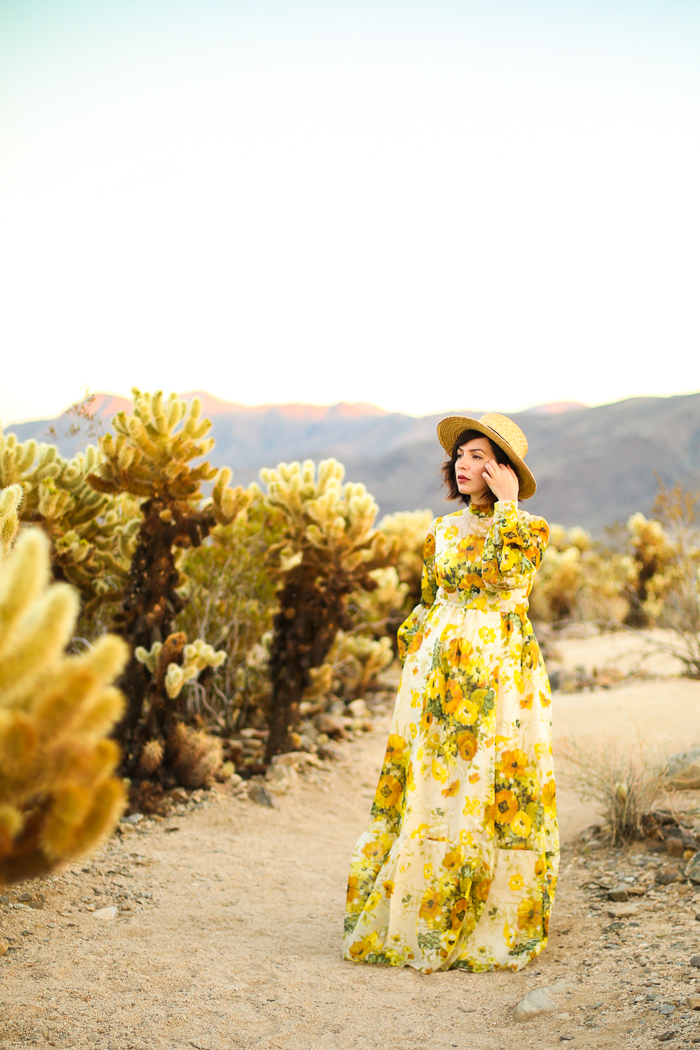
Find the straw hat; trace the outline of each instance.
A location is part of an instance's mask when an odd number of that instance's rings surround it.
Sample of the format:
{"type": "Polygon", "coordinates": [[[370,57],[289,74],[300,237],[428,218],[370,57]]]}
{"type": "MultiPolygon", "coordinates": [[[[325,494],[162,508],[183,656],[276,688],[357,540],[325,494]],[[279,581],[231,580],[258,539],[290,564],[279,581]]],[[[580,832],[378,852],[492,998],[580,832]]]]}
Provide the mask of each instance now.
{"type": "Polygon", "coordinates": [[[464,430],[475,430],[485,435],[493,443],[497,445],[507,454],[520,481],[519,500],[526,500],[536,492],[536,480],[524,461],[528,448],[528,441],[521,429],[509,418],[497,413],[487,413],[478,420],[469,417],[453,416],[441,420],[437,428],[438,439],[451,457],[454,447],[454,443],[464,430]]]}

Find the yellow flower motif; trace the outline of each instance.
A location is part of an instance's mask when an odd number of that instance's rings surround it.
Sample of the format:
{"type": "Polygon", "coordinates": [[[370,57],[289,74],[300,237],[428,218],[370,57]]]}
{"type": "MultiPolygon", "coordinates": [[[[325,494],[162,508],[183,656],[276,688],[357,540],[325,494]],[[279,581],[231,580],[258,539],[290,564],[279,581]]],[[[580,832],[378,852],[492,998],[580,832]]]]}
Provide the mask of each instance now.
{"type": "Polygon", "coordinates": [[[446,648],[445,655],[446,661],[450,667],[455,668],[460,667],[464,669],[469,665],[473,652],[473,645],[468,639],[459,636],[451,638],[446,648]]]}
{"type": "Polygon", "coordinates": [[[385,757],[385,764],[399,763],[405,756],[406,742],[404,738],[397,734],[390,734],[388,741],[385,757]]]}
{"type": "Polygon", "coordinates": [[[360,882],[358,876],[351,874],[348,879],[347,896],[347,903],[348,907],[362,900],[362,895],[360,887],[360,882]]]}
{"type": "Polygon", "coordinates": [[[471,725],[475,723],[479,714],[479,707],[472,699],[464,698],[456,710],[455,715],[457,721],[464,724],[471,725]]]}
{"type": "Polygon", "coordinates": [[[505,751],[502,753],[499,765],[499,771],[502,775],[512,777],[523,775],[528,765],[528,757],[522,750],[518,749],[505,751]]]}
{"type": "Polygon", "coordinates": [[[448,774],[446,769],[436,759],[432,759],[432,774],[435,780],[439,781],[441,783],[445,783],[447,780],[448,774]]]}
{"type": "Polygon", "coordinates": [[[444,699],[446,684],[445,677],[439,669],[432,672],[428,680],[427,687],[427,694],[428,698],[443,701],[444,699]]]}
{"type": "Polygon", "coordinates": [[[481,779],[481,775],[476,772],[469,775],[469,784],[475,784],[481,779]]]}
{"type": "Polygon", "coordinates": [[[387,851],[386,846],[379,840],[376,839],[369,842],[362,848],[362,852],[369,860],[376,861],[382,861],[387,851]]]}
{"type": "Polygon", "coordinates": [[[526,930],[531,930],[542,924],[542,902],[527,898],[518,905],[518,928],[526,930]]]}
{"type": "Polygon", "coordinates": [[[459,705],[463,700],[463,692],[461,687],[455,679],[451,678],[447,680],[443,703],[444,711],[448,714],[453,714],[459,705]]]}
{"type": "Polygon", "coordinates": [[[349,952],[351,958],[357,961],[364,961],[368,955],[382,950],[382,943],[376,932],[372,931],[369,936],[351,945],[349,952]]]}
{"type": "Polygon", "coordinates": [[[465,816],[473,815],[479,812],[481,805],[481,800],[477,798],[467,798],[462,811],[465,816]]]}
{"type": "Polygon", "coordinates": [[[518,800],[512,791],[508,790],[502,790],[497,792],[495,797],[496,813],[496,822],[502,824],[510,824],[519,809],[518,800]]]}
{"type": "Polygon", "coordinates": [[[451,910],[450,919],[452,929],[459,929],[467,916],[469,905],[467,900],[463,898],[456,901],[451,910]]]}
{"type": "Polygon", "coordinates": [[[530,817],[522,810],[517,813],[510,825],[512,832],[519,837],[526,838],[530,833],[532,829],[532,822],[530,817]]]}
{"type": "Polygon", "coordinates": [[[461,868],[463,861],[463,855],[461,850],[453,850],[446,854],[442,862],[442,866],[445,867],[448,871],[453,872],[461,868]]]}
{"type": "Polygon", "coordinates": [[[381,778],[378,785],[376,796],[376,802],[379,807],[389,809],[396,808],[402,796],[403,790],[401,782],[395,777],[391,775],[386,775],[381,778]]]}
{"type": "Polygon", "coordinates": [[[435,922],[441,914],[442,910],[442,905],[438,889],[430,889],[424,894],[419,911],[419,918],[428,921],[435,922]]]}
{"type": "Polygon", "coordinates": [[[441,793],[443,797],[455,797],[459,791],[460,785],[460,780],[455,780],[445,789],[443,789],[441,793]]]}
{"type": "Polygon", "coordinates": [[[384,892],[387,897],[391,897],[394,891],[395,886],[394,881],[388,880],[383,883],[384,892]]]}
{"type": "Polygon", "coordinates": [[[433,874],[433,869],[432,864],[429,863],[424,865],[423,874],[426,881],[432,878],[433,874]]]}
{"type": "Polygon", "coordinates": [[[434,721],[434,717],[433,713],[428,710],[425,710],[422,715],[420,723],[421,728],[423,732],[427,732],[434,721]]]}
{"type": "Polygon", "coordinates": [[[509,887],[511,891],[516,892],[524,887],[524,880],[522,874],[518,873],[511,876],[509,880],[509,887]]]}
{"type": "Polygon", "coordinates": [[[541,797],[541,801],[546,813],[553,815],[556,814],[556,793],[555,782],[552,778],[543,786],[541,797]]]}
{"type": "Polygon", "coordinates": [[[456,741],[458,752],[461,758],[466,761],[472,761],[478,748],[476,736],[471,731],[465,730],[458,733],[456,737],[456,741]]]}
{"type": "Polygon", "coordinates": [[[479,635],[482,641],[486,643],[494,643],[496,639],[495,631],[489,627],[484,626],[479,629],[479,635]]]}
{"type": "Polygon", "coordinates": [[[406,786],[408,791],[413,792],[415,791],[416,787],[414,776],[413,764],[410,760],[407,767],[406,776],[406,786]]]}

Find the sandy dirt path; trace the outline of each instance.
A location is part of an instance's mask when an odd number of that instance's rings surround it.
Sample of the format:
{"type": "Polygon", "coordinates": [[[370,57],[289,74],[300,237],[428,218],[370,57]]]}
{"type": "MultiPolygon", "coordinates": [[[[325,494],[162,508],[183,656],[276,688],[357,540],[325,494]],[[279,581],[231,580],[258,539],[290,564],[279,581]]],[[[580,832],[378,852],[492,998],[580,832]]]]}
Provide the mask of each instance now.
{"type": "MultiPolygon", "coordinates": [[[[586,852],[571,843],[571,831],[583,820],[579,801],[563,797],[562,817],[565,845],[550,942],[545,953],[521,973],[466,974],[459,972],[429,975],[343,962],[339,952],[347,865],[355,839],[365,825],[384,746],[387,718],[372,732],[343,746],[344,759],[310,773],[293,793],[279,797],[273,810],[218,792],[204,793],[163,822],[147,821],[114,837],[96,856],[54,878],[22,885],[0,896],[0,935],[11,947],[1,959],[0,1046],[5,1050],[37,1045],[96,1050],[225,1050],[510,1050],[529,1047],[651,1048],[661,1036],[670,1048],[700,1040],[700,1014],[687,1007],[700,971],[688,962],[700,949],[700,888],[690,884],[654,885],[654,872],[668,859],[639,850],[586,852]],[[615,924],[591,879],[616,882],[623,877],[648,889],[634,917],[615,924]],[[561,981],[557,1012],[522,1024],[513,1020],[512,1009],[528,990],[561,981]],[[116,906],[114,919],[98,918],[91,909],[116,906]]],[[[675,696],[663,709],[667,730],[673,706],[683,746],[700,743],[700,684],[674,681],[603,692],[555,698],[557,734],[576,726],[591,733],[617,709],[623,726],[627,710],[675,696]],[[643,696],[655,684],[656,701],[643,696]]]]}

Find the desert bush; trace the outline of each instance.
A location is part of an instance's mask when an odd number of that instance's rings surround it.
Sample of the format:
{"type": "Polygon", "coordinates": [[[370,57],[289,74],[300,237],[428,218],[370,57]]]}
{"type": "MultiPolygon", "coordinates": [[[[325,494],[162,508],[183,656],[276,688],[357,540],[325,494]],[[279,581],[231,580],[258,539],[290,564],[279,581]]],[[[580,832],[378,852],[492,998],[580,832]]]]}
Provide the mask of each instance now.
{"type": "Polygon", "coordinates": [[[51,562],[54,579],[73,584],[81,594],[83,619],[89,622],[100,609],[120,602],[127,578],[138,526],[136,503],[126,494],[117,497],[95,491],[88,482],[88,475],[100,467],[101,454],[93,445],[69,460],[62,458],[55,446],[28,441],[20,444],[14,434],[4,435],[0,429],[0,488],[20,484],[24,493],[19,513],[22,525],[40,526],[51,541],[51,562]]]}
{"type": "MultiPolygon", "coordinates": [[[[189,405],[172,393],[166,401],[160,391],[153,395],[134,390],[134,413],[119,412],[111,422],[116,436],[109,433],[100,439],[100,458],[86,480],[95,491],[113,497],[126,494],[139,503],[139,519],[129,571],[113,626],[130,645],[132,655],[121,682],[127,701],[127,712],[117,734],[130,755],[130,769],[139,764],[146,724],[151,736],[156,730],[148,713],[140,726],[150,685],[148,671],[135,655],[137,649],[150,650],[153,643],[165,641],[173,632],[173,622],[185,604],[180,589],[185,581],[178,567],[182,550],[199,546],[216,524],[231,524],[249,501],[249,495],[240,488],[233,490],[228,485],[232,474],[228,468],[217,470],[201,460],[213,447],[213,439],[206,437],[212,424],[201,416],[201,402],[196,398],[189,405]],[[201,484],[214,480],[211,500],[203,501],[201,484]]],[[[156,712],[158,737],[167,735],[167,711],[159,705],[156,712]]]]}
{"type": "Polygon", "coordinates": [[[610,833],[613,845],[619,845],[643,836],[643,818],[652,810],[654,802],[663,793],[666,774],[663,762],[652,754],[641,739],[636,743],[622,743],[616,740],[606,739],[586,749],[571,740],[559,745],[558,753],[565,763],[559,779],[578,791],[582,800],[594,802],[607,829],[610,833]]]}
{"type": "Polygon", "coordinates": [[[110,684],[126,664],[127,648],[121,639],[106,635],[81,656],[65,656],[65,649],[73,630],[80,602],[76,589],[65,583],[50,584],[50,548],[48,538],[37,528],[26,530],[10,550],[19,527],[18,509],[23,494],[20,484],[0,492],[0,883],[6,884],[50,872],[62,862],[89,852],[115,826],[124,805],[124,785],[113,775],[120,755],[116,744],[106,737],[123,711],[123,696],[110,684]]]}
{"type": "Polygon", "coordinates": [[[665,596],[673,584],[676,555],[675,547],[660,521],[646,518],[643,514],[637,513],[629,518],[627,525],[629,540],[635,571],[629,591],[631,602],[627,622],[630,626],[641,627],[654,625],[663,613],[665,596]]]}
{"type": "Polygon", "coordinates": [[[663,602],[658,619],[659,625],[671,629],[674,637],[670,640],[652,639],[656,647],[672,654],[683,664],[685,676],[700,679],[700,524],[698,510],[700,503],[700,493],[685,490],[678,484],[672,489],[660,488],[654,510],[665,532],[661,569],[649,580],[650,593],[659,597],[650,597],[649,602],[663,602]]]}
{"type": "Polygon", "coordinates": [[[183,592],[188,601],[176,621],[176,627],[191,636],[206,637],[215,648],[226,652],[228,658],[219,669],[201,679],[196,688],[186,689],[191,707],[206,721],[214,722],[225,732],[244,729],[249,720],[260,725],[267,716],[270,696],[267,642],[277,604],[275,585],[266,567],[265,552],[281,538],[281,517],[266,507],[260,491],[253,485],[250,490],[251,502],[233,524],[215,527],[207,541],[198,548],[185,553],[181,567],[187,581],[183,592]]]}
{"type": "Polygon", "coordinates": [[[550,532],[550,542],[534,581],[530,602],[533,619],[553,623],[573,619],[623,622],[629,610],[629,589],[635,577],[635,569],[631,557],[608,549],[592,541],[589,533],[577,527],[568,530],[558,525],[552,525],[550,532]]]}
{"type": "Polygon", "coordinates": [[[296,722],[298,708],[306,690],[313,685],[311,671],[323,665],[339,630],[352,628],[347,608],[348,596],[362,589],[372,591],[378,587],[370,573],[394,562],[399,544],[373,528],[377,506],[362,484],[342,483],[345,468],[333,459],[321,462],[317,470],[313,462],[282,464],[261,474],[268,487],[267,505],[281,513],[282,539],[268,549],[267,565],[277,588],[279,609],[274,618],[269,665],[272,690],[266,760],[290,748],[290,730],[296,722]]]}

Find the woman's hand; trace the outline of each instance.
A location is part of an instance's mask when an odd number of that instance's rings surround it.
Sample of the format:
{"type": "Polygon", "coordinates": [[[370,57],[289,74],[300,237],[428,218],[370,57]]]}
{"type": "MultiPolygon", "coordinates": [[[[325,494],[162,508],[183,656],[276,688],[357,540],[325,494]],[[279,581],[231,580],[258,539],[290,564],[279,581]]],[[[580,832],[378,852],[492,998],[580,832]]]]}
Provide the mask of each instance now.
{"type": "Polygon", "coordinates": [[[500,464],[494,460],[488,460],[481,474],[496,497],[498,501],[517,501],[519,492],[519,478],[511,466],[504,464],[500,464]]]}

